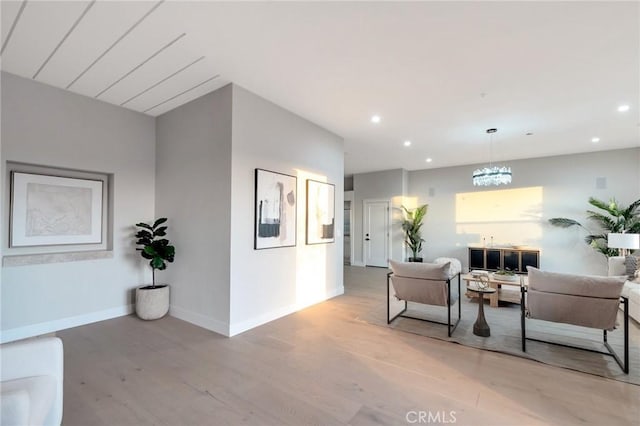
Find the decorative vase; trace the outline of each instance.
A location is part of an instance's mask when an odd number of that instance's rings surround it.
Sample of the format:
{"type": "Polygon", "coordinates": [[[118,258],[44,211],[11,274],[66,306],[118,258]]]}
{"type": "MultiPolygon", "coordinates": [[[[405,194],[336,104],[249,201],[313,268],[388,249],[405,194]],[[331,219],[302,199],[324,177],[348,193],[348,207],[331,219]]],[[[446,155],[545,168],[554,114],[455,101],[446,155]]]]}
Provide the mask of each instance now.
{"type": "Polygon", "coordinates": [[[138,317],[144,320],[153,320],[161,318],[166,315],[169,310],[169,303],[170,289],[169,285],[164,284],[155,286],[156,287],[148,286],[140,287],[136,289],[136,313],[138,317]]]}
{"type": "Polygon", "coordinates": [[[638,271],[638,258],[634,255],[627,255],[625,259],[626,274],[630,278],[628,279],[632,279],[636,276],[636,272],[638,271]]]}
{"type": "Polygon", "coordinates": [[[421,263],[423,262],[423,258],[419,257],[409,257],[408,260],[408,262],[412,262],[421,263]]]}

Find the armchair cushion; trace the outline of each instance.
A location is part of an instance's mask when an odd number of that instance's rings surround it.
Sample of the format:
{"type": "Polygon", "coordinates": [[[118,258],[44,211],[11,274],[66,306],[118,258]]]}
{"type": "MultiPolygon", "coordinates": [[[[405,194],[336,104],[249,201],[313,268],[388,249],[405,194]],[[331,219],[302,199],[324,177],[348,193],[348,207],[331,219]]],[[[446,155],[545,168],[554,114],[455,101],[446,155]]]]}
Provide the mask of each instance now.
{"type": "Polygon", "coordinates": [[[443,257],[439,257],[432,262],[435,264],[443,264],[450,263],[449,272],[449,277],[451,278],[458,274],[462,272],[462,265],[459,259],[453,258],[443,257]]]}
{"type": "MultiPolygon", "coordinates": [[[[449,263],[441,264],[419,263],[407,263],[390,261],[392,271],[391,282],[395,291],[396,297],[401,300],[425,304],[444,306],[448,306],[448,297],[449,263]]],[[[451,294],[451,299],[450,303],[452,306],[458,297],[458,294],[451,294]]]]}
{"type": "Polygon", "coordinates": [[[8,426],[13,425],[17,426],[24,425],[41,425],[45,424],[45,420],[50,411],[56,395],[56,378],[52,376],[37,376],[0,382],[0,394],[2,398],[1,424],[8,426]],[[29,420],[24,421],[25,418],[29,420]]]}
{"type": "Polygon", "coordinates": [[[442,280],[446,281],[449,277],[450,262],[442,263],[444,264],[409,262],[398,262],[390,260],[391,269],[395,275],[399,277],[423,279],[438,280],[442,280]]]}
{"type": "Polygon", "coordinates": [[[606,277],[570,274],[542,271],[532,266],[528,266],[529,289],[544,292],[598,298],[619,299],[626,278],[616,276],[606,277]]]}
{"type": "Polygon", "coordinates": [[[63,387],[64,371],[63,348],[62,341],[56,337],[26,339],[0,345],[0,371],[2,410],[2,425],[9,424],[34,424],[50,426],[61,424],[63,409],[63,387]],[[25,415],[26,408],[29,419],[28,423],[21,422],[25,415]],[[5,392],[9,400],[5,402],[5,392]]]}
{"type": "Polygon", "coordinates": [[[624,277],[601,277],[566,274],[540,271],[536,268],[529,266],[529,281],[527,293],[527,313],[530,318],[576,325],[604,330],[611,330],[615,328],[620,295],[624,284],[624,277]]]}
{"type": "Polygon", "coordinates": [[[623,256],[613,256],[608,258],[608,276],[622,276],[626,274],[625,257],[623,256]]]}
{"type": "Polygon", "coordinates": [[[14,426],[27,425],[31,424],[29,421],[30,414],[29,409],[30,401],[29,392],[24,389],[20,389],[8,390],[2,389],[0,393],[0,424],[8,426],[14,426]]]}

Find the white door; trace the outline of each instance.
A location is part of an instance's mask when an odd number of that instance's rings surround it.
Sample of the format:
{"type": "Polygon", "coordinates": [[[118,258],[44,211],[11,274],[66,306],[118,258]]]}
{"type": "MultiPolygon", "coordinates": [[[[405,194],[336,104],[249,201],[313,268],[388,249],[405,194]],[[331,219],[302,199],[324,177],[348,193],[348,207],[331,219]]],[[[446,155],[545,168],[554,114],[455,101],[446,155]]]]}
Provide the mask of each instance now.
{"type": "Polygon", "coordinates": [[[366,266],[388,267],[388,261],[389,255],[388,251],[389,241],[389,201],[364,201],[364,220],[363,239],[364,261],[366,266]]]}

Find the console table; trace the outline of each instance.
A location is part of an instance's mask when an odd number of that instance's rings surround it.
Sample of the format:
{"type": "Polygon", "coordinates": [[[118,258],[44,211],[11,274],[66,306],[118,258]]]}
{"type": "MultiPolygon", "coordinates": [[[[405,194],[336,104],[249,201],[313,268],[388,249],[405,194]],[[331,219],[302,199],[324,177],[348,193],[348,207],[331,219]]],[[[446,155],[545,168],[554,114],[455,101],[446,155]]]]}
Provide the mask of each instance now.
{"type": "Polygon", "coordinates": [[[492,247],[468,247],[469,270],[479,269],[481,270],[496,271],[500,269],[507,269],[520,274],[527,274],[526,266],[533,266],[539,269],[540,257],[540,250],[533,248],[492,247]]]}

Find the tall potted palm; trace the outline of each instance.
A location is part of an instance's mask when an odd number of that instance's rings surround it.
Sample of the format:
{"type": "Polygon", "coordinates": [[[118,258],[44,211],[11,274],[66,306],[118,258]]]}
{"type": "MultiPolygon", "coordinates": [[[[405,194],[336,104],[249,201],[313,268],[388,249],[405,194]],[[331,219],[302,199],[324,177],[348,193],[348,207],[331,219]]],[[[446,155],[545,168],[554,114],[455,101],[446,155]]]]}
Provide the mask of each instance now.
{"type": "Polygon", "coordinates": [[[407,259],[410,262],[421,262],[424,260],[419,255],[422,248],[422,244],[425,240],[421,237],[421,229],[423,222],[423,220],[427,212],[428,205],[425,204],[414,209],[410,210],[403,206],[402,207],[404,214],[404,219],[402,223],[402,228],[405,234],[405,243],[413,255],[407,259]]]}
{"type": "Polygon", "coordinates": [[[567,218],[553,218],[549,219],[550,224],[560,227],[565,228],[576,226],[585,229],[588,233],[585,237],[585,242],[598,251],[608,257],[614,256],[618,256],[618,250],[614,248],[609,248],[607,239],[608,233],[640,233],[640,199],[635,201],[628,206],[622,205],[612,198],[608,203],[590,196],[588,203],[602,211],[587,210],[587,218],[593,222],[598,228],[596,231],[592,231],[575,220],[567,218]]]}
{"type": "Polygon", "coordinates": [[[152,284],[140,287],[136,289],[136,313],[141,319],[148,320],[153,320],[163,317],[169,311],[169,298],[170,294],[169,285],[165,284],[160,284],[156,285],[155,274],[155,270],[166,270],[167,264],[174,261],[175,251],[175,247],[170,244],[168,239],[164,238],[168,227],[165,224],[168,218],[159,218],[151,224],[141,222],[136,224],[138,231],[135,235],[137,248],[143,258],[149,260],[149,264],[152,269],[152,284]]]}

